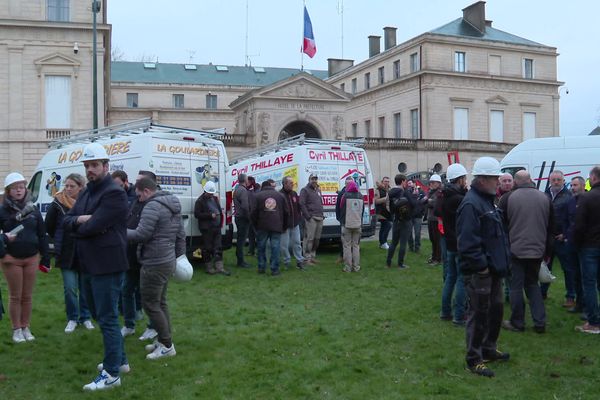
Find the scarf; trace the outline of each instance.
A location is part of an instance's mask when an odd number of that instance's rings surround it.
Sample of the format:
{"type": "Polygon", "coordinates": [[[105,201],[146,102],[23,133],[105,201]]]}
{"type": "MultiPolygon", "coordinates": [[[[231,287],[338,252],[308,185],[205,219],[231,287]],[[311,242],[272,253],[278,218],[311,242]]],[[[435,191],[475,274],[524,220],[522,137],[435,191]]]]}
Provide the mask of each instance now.
{"type": "Polygon", "coordinates": [[[55,199],[61,204],[65,207],[70,210],[74,205],[76,200],[72,198],[67,195],[62,191],[59,192],[55,194],[55,199]]]}
{"type": "Polygon", "coordinates": [[[30,200],[30,193],[27,191],[23,199],[17,201],[13,199],[9,196],[5,196],[4,201],[5,206],[12,209],[16,212],[16,220],[21,221],[34,211],[35,211],[36,207],[30,200]]]}

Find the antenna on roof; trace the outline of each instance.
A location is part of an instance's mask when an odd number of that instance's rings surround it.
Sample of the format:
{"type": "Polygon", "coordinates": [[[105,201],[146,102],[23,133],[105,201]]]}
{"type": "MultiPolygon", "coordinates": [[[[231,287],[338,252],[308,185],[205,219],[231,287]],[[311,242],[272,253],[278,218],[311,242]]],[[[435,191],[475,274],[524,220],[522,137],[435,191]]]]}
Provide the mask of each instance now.
{"type": "Polygon", "coordinates": [[[196,51],[187,49],[189,50],[185,50],[187,51],[189,55],[188,60],[189,64],[193,64],[193,61],[196,51]]]}

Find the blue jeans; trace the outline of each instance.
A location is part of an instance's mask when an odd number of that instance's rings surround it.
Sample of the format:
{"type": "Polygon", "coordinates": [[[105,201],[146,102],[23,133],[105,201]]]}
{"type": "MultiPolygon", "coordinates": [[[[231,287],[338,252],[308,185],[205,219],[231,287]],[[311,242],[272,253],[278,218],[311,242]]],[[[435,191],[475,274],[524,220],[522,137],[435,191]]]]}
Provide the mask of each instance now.
{"type": "Polygon", "coordinates": [[[135,329],[135,321],[137,306],[142,304],[140,300],[139,303],[136,297],[136,292],[139,292],[140,282],[140,270],[136,268],[128,270],[125,274],[124,282],[122,292],[122,299],[123,315],[125,326],[128,328],[135,329]]]}
{"type": "Polygon", "coordinates": [[[298,265],[302,264],[305,261],[302,252],[300,226],[299,225],[288,229],[281,235],[280,239],[281,251],[283,258],[284,264],[287,266],[291,262],[290,247],[298,265]]]}
{"type": "Polygon", "coordinates": [[[565,297],[569,299],[576,299],[576,278],[577,258],[573,246],[565,242],[555,241],[554,244],[554,253],[559,260],[565,276],[565,284],[566,292],[565,297]]]}
{"type": "Polygon", "coordinates": [[[445,283],[448,272],[448,268],[447,249],[446,240],[444,235],[440,235],[440,241],[441,259],[443,270],[443,280],[445,283]]]}
{"type": "Polygon", "coordinates": [[[411,220],[394,220],[392,230],[392,241],[388,250],[386,264],[387,266],[391,266],[392,261],[396,247],[397,247],[399,243],[398,261],[398,266],[401,267],[404,265],[404,260],[406,252],[406,248],[408,239],[410,233],[411,225],[411,220]]]}
{"type": "Polygon", "coordinates": [[[82,284],[81,283],[81,276],[78,271],[69,269],[61,269],[61,273],[63,281],[65,303],[67,319],[70,321],[74,321],[81,323],[91,318],[82,284]]]}
{"type": "Polygon", "coordinates": [[[579,258],[580,262],[585,310],[587,314],[589,324],[594,325],[600,325],[600,313],[598,301],[598,277],[600,266],[600,248],[581,248],[579,251],[579,258]]]}
{"type": "Polygon", "coordinates": [[[99,325],[102,332],[104,347],[104,356],[103,360],[104,368],[111,376],[118,376],[120,365],[128,363],[125,352],[123,338],[120,331],[118,304],[123,284],[124,276],[124,272],[99,275],[93,275],[86,273],[82,273],[82,281],[88,304],[92,315],[99,325]]]}
{"type": "Polygon", "coordinates": [[[261,230],[257,230],[256,233],[258,255],[258,271],[265,271],[267,262],[267,257],[266,250],[267,240],[270,240],[270,262],[271,272],[279,271],[280,245],[281,233],[261,230]]]}
{"type": "Polygon", "coordinates": [[[418,217],[416,218],[412,218],[411,229],[408,239],[408,244],[410,249],[415,251],[419,251],[421,244],[422,217],[418,217]]]}
{"type": "Polygon", "coordinates": [[[392,227],[392,221],[385,219],[380,220],[379,240],[379,244],[382,245],[386,243],[388,239],[389,233],[392,227]]]}
{"type": "Polygon", "coordinates": [[[442,316],[450,316],[452,313],[452,295],[455,290],[454,316],[453,320],[461,323],[464,319],[466,295],[464,283],[462,274],[460,270],[459,253],[446,250],[446,265],[447,265],[443,290],[442,293],[442,316]]]}

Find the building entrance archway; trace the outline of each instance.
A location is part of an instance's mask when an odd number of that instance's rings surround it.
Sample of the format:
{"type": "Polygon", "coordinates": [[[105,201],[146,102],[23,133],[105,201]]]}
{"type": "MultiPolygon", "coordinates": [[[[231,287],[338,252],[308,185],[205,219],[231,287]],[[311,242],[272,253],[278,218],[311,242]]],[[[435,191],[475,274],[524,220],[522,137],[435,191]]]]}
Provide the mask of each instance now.
{"type": "Polygon", "coordinates": [[[313,138],[320,139],[321,135],[316,127],[312,124],[308,122],[304,121],[295,121],[286,125],[281,131],[279,135],[278,140],[282,140],[291,137],[299,135],[304,133],[306,138],[313,138]]]}

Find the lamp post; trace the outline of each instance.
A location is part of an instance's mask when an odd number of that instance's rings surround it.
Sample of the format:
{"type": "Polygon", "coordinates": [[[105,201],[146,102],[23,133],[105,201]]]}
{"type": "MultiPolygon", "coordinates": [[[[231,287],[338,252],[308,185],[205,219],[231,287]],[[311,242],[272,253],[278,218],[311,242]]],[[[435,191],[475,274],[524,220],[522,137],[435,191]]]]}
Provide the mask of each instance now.
{"type": "Polygon", "coordinates": [[[93,26],[93,129],[98,129],[98,102],[97,95],[98,97],[97,88],[97,18],[96,14],[100,11],[101,7],[101,2],[97,0],[92,0],[93,26]]]}

